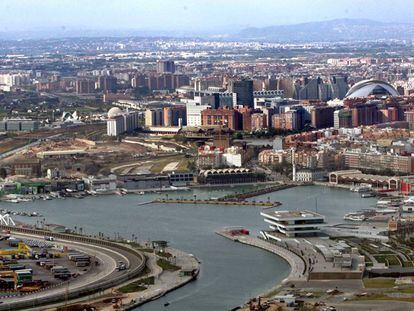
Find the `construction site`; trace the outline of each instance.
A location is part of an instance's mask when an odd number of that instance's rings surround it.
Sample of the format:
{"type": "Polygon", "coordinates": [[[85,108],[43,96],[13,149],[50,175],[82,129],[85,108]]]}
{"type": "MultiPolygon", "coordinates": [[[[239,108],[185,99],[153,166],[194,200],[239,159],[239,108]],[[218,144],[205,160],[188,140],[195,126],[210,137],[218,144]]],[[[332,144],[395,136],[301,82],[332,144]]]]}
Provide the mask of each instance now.
{"type": "Polygon", "coordinates": [[[176,148],[182,148],[173,143],[133,138],[122,141],[109,140],[103,141],[95,141],[82,137],[69,137],[59,134],[58,136],[33,142],[25,141],[21,149],[6,155],[0,161],[1,167],[5,168],[7,176],[23,176],[31,178],[46,176],[49,168],[58,177],[81,177],[93,175],[107,175],[111,173],[125,174],[156,173],[167,171],[184,171],[188,169],[189,160],[181,150],[177,152],[176,148]]]}

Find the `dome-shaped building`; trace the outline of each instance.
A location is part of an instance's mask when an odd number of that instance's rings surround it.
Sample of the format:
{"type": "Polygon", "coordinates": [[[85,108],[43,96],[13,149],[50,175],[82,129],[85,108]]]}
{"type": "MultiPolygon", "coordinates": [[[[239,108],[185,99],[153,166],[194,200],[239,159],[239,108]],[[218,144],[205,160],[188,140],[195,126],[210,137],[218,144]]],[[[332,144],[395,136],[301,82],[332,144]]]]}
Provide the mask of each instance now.
{"type": "Polygon", "coordinates": [[[122,111],[120,108],[116,107],[112,107],[108,112],[108,118],[113,118],[124,113],[122,111]]]}
{"type": "Polygon", "coordinates": [[[388,83],[384,81],[372,79],[370,80],[364,80],[357,83],[352,86],[346,94],[346,98],[354,98],[374,96],[399,96],[399,94],[393,86],[388,83]]]}

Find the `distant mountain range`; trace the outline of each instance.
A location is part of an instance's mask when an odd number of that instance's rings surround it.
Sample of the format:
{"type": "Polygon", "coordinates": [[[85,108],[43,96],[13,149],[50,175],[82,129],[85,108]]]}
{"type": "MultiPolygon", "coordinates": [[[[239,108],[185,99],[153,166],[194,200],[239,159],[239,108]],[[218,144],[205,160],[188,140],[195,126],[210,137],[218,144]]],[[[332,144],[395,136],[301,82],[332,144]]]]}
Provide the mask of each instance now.
{"type": "Polygon", "coordinates": [[[414,39],[414,24],[402,23],[391,23],[381,22],[365,19],[336,19],[334,20],[287,25],[283,25],[264,27],[260,28],[254,27],[244,29],[235,35],[233,39],[244,40],[283,42],[299,42],[344,41],[373,40],[410,39],[414,39]]]}
{"type": "Polygon", "coordinates": [[[73,28],[49,28],[33,29],[26,31],[16,31],[0,32],[0,40],[39,39],[51,38],[96,37],[158,37],[181,38],[194,38],[210,40],[224,40],[261,41],[291,43],[316,42],[322,42],[355,41],[405,39],[410,40],[414,40],[414,23],[400,23],[382,22],[365,19],[335,19],[333,20],[303,23],[297,24],[279,25],[264,27],[257,27],[243,28],[239,26],[234,26],[222,27],[227,29],[222,32],[213,29],[200,31],[195,29],[178,31],[174,30],[128,29],[103,29],[73,28]]]}

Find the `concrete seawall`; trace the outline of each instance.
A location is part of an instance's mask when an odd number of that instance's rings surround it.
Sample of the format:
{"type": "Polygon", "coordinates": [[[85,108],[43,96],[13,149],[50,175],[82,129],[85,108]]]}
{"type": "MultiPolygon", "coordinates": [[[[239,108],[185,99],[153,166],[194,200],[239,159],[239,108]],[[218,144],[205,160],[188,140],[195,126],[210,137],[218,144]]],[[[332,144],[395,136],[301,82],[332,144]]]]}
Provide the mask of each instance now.
{"type": "MultiPolygon", "coordinates": [[[[167,286],[161,289],[158,287],[151,288],[147,294],[143,298],[140,292],[130,293],[134,296],[136,295],[135,301],[128,304],[123,304],[122,310],[131,310],[162,297],[171,292],[197,279],[200,271],[200,265],[199,261],[196,257],[175,249],[169,248],[168,252],[172,253],[174,256],[179,257],[186,261],[186,265],[192,265],[195,269],[194,273],[190,276],[181,277],[179,276],[176,277],[174,283],[170,284],[167,286]],[[137,298],[141,296],[138,300],[137,298]]],[[[159,273],[153,274],[157,279],[164,273],[162,269],[159,273]]]]}
{"type": "Polygon", "coordinates": [[[259,248],[275,254],[284,259],[290,265],[291,269],[290,273],[287,278],[285,278],[281,283],[286,283],[290,281],[306,281],[307,279],[306,267],[303,259],[294,253],[284,248],[274,244],[270,243],[258,238],[247,235],[232,235],[225,231],[216,231],[216,233],[235,242],[239,242],[243,244],[259,248]]]}

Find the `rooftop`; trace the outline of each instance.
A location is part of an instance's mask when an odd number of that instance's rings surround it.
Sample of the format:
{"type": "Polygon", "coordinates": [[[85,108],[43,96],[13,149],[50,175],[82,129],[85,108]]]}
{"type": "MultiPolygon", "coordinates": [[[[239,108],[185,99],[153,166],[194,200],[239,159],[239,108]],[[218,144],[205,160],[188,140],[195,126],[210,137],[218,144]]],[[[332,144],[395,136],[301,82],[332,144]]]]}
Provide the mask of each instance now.
{"type": "Polygon", "coordinates": [[[268,216],[276,218],[281,220],[296,219],[303,219],[324,218],[324,216],[315,212],[307,211],[290,211],[284,210],[282,211],[278,211],[264,212],[260,213],[264,216],[268,216]]]}

